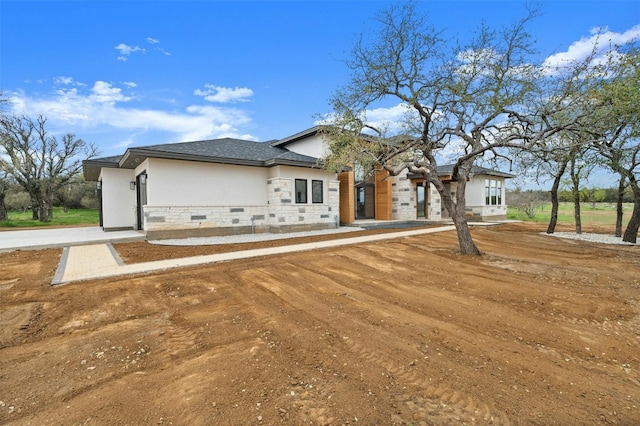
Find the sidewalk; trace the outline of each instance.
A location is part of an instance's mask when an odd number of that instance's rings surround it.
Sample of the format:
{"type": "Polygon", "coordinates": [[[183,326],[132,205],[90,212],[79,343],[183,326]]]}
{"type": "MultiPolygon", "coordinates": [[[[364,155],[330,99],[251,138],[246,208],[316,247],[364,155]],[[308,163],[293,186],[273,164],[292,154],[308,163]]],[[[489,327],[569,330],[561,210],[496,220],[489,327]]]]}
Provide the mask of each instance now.
{"type": "Polygon", "coordinates": [[[146,237],[142,233],[131,230],[105,232],[98,226],[90,227],[75,227],[36,229],[13,231],[0,231],[0,252],[16,250],[35,249],[40,249],[56,247],[64,247],[87,244],[117,242],[138,241],[144,241],[146,237]]]}
{"type": "MultiPolygon", "coordinates": [[[[65,248],[62,258],[51,285],[59,285],[79,281],[96,279],[160,271],[176,268],[215,263],[227,261],[326,248],[398,238],[456,230],[453,225],[434,228],[418,229],[389,233],[339,239],[319,242],[296,244],[284,246],[182,258],[131,264],[125,265],[110,244],[97,244],[69,247],[65,248]]],[[[488,226],[496,224],[482,224],[488,226]]]]}

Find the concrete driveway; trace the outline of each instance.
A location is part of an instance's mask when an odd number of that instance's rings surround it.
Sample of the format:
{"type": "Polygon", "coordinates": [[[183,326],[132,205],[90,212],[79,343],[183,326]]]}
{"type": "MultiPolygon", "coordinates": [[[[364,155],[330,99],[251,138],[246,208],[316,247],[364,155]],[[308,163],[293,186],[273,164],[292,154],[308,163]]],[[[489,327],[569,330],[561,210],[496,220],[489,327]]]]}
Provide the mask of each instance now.
{"type": "Polygon", "coordinates": [[[140,232],[129,230],[104,232],[99,226],[93,226],[89,227],[53,228],[12,231],[0,231],[0,252],[29,249],[40,249],[54,247],[66,247],[70,246],[102,243],[132,241],[145,241],[145,236],[140,232]]]}

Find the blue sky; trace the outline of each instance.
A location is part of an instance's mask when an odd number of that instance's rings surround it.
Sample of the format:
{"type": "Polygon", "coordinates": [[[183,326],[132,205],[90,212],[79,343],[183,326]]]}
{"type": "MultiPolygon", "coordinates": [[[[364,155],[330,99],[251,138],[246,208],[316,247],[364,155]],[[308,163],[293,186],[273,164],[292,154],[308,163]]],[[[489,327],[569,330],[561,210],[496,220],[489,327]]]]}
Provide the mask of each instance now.
{"type": "MultiPolygon", "coordinates": [[[[126,147],[224,137],[234,137],[262,141],[283,138],[313,126],[318,116],[329,111],[327,100],[348,78],[348,71],[343,62],[358,34],[372,27],[371,18],[390,2],[376,1],[92,1],[57,1],[3,0],[0,4],[0,89],[13,100],[14,112],[47,116],[51,133],[72,133],[99,146],[102,156],[122,154],[126,147]]],[[[550,1],[541,3],[543,15],[530,27],[542,59],[576,58],[588,51],[593,28],[606,27],[611,38],[618,40],[640,35],[640,0],[591,1],[550,1]]],[[[526,14],[524,1],[419,1],[419,8],[430,13],[432,23],[445,29],[448,37],[465,39],[483,20],[493,27],[501,27],[526,14]]]]}

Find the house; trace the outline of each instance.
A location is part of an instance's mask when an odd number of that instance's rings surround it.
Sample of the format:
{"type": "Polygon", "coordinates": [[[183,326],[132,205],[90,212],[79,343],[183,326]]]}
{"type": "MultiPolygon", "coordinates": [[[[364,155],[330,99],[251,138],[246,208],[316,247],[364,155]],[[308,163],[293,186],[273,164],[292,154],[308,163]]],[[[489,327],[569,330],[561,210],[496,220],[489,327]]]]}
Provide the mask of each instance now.
{"type": "MultiPolygon", "coordinates": [[[[280,140],[264,143],[229,138],[128,148],[123,155],[85,160],[83,166],[85,180],[97,182],[100,205],[100,225],[104,230],[135,229],[144,231],[149,239],[269,232],[275,233],[332,228],[362,219],[389,220],[426,220],[437,221],[448,218],[442,208],[438,192],[421,177],[407,174],[392,177],[384,170],[365,171],[357,167],[335,175],[319,166],[326,146],[318,126],[280,140]]],[[[467,203],[470,217],[481,219],[506,218],[505,189],[504,180],[514,176],[488,169],[476,168],[467,188],[467,203]]],[[[451,167],[444,166],[440,174],[443,182],[451,185],[451,167]]]]}
{"type": "MultiPolygon", "coordinates": [[[[338,174],[340,185],[340,222],[344,224],[352,223],[362,219],[387,220],[399,220],[406,221],[424,219],[432,221],[447,220],[450,216],[442,204],[438,191],[421,176],[408,173],[392,176],[383,169],[366,171],[356,164],[352,169],[338,174]]],[[[470,179],[466,186],[466,208],[468,218],[476,220],[499,220],[506,219],[507,209],[505,198],[505,180],[516,177],[514,175],[474,165],[470,179]]],[[[318,157],[324,156],[324,144],[319,127],[315,127],[272,143],[276,147],[285,148],[298,153],[318,157]]],[[[438,166],[438,178],[454,193],[456,184],[452,180],[453,165],[438,166]]]]}
{"type": "Polygon", "coordinates": [[[226,138],[222,139],[148,146],[129,149],[121,156],[84,160],[83,165],[85,180],[97,181],[100,204],[100,224],[104,230],[133,229],[143,230],[150,239],[260,232],[285,232],[338,227],[339,221],[339,184],[335,175],[320,168],[316,158],[264,143],[226,138]]]}

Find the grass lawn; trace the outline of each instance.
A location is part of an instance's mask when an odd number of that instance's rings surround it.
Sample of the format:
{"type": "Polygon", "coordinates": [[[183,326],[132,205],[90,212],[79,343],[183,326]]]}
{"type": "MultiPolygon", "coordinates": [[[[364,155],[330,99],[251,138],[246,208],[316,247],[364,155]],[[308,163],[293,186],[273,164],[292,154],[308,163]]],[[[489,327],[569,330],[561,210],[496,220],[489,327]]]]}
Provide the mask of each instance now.
{"type": "MultiPolygon", "coordinates": [[[[596,203],[595,207],[590,203],[581,203],[581,220],[583,225],[599,225],[615,227],[616,219],[616,208],[615,204],[609,203],[596,203]]],[[[534,219],[528,218],[524,213],[513,208],[509,208],[507,216],[510,219],[548,223],[551,215],[551,204],[549,203],[538,209],[534,219]]],[[[575,223],[574,216],[574,208],[573,203],[560,203],[558,215],[558,223],[575,223]]],[[[623,209],[623,226],[627,225],[630,216],[634,205],[626,202],[623,209]]]]}
{"type": "Polygon", "coordinates": [[[99,225],[99,211],[96,209],[69,209],[66,213],[61,206],[54,208],[54,217],[47,223],[32,219],[32,212],[28,211],[24,213],[17,211],[8,211],[9,220],[5,221],[0,221],[0,228],[16,228],[31,227],[54,226],[85,225],[99,225]]]}

